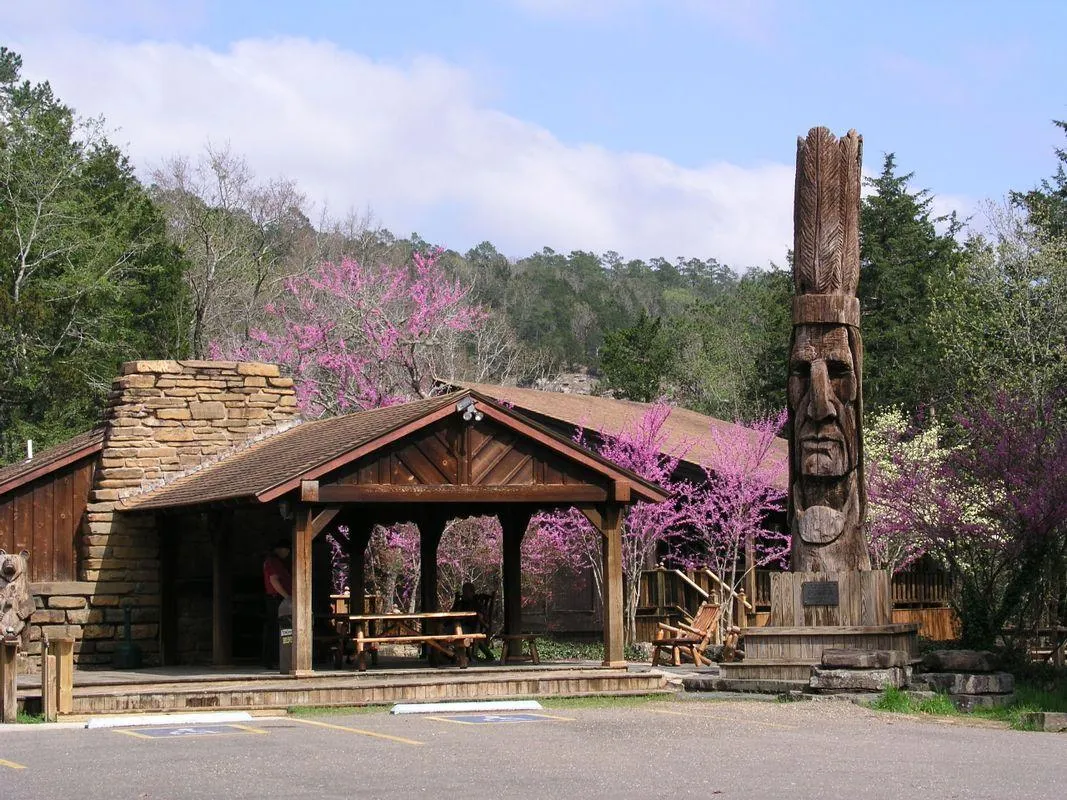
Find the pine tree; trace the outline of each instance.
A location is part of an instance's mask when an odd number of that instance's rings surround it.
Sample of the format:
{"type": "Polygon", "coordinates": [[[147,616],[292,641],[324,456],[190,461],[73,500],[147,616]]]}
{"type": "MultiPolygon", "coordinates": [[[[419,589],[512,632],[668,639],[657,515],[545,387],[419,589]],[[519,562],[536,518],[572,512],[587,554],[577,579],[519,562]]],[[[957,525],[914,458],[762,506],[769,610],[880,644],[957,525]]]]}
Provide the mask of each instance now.
{"type": "Polygon", "coordinates": [[[942,401],[943,386],[935,366],[941,359],[941,345],[930,324],[932,309],[931,290],[946,279],[963,252],[955,237],[962,226],[954,214],[935,218],[932,211],[933,196],[928,190],[908,191],[914,172],[898,176],[894,154],[886,154],[881,175],[865,182],[874,192],[863,199],[861,211],[861,275],[858,292],[861,303],[864,350],[863,376],[865,404],[876,410],[898,405],[909,412],[942,401]]]}

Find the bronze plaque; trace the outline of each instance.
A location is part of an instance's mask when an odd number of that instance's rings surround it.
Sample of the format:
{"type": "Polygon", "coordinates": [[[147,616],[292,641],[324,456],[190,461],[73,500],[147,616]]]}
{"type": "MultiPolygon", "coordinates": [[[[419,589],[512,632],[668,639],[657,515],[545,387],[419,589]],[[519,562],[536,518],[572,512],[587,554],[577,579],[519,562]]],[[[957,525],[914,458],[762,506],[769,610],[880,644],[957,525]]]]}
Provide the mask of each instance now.
{"type": "Polygon", "coordinates": [[[801,583],[801,600],[803,606],[839,606],[839,585],[837,581],[810,581],[801,583]]]}

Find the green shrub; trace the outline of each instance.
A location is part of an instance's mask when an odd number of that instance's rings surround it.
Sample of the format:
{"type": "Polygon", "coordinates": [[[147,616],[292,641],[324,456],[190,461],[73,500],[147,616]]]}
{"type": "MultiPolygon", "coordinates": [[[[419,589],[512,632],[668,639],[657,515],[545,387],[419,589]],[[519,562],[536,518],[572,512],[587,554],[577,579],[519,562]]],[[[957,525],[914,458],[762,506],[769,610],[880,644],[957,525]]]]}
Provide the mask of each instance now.
{"type": "Polygon", "coordinates": [[[896,713],[907,713],[911,712],[911,701],[906,692],[893,687],[886,687],[878,698],[871,706],[874,709],[896,713]]]}
{"type": "Polygon", "coordinates": [[[919,713],[940,716],[950,716],[959,714],[959,711],[948,695],[939,693],[933,697],[919,701],[915,706],[915,710],[919,713]]]}

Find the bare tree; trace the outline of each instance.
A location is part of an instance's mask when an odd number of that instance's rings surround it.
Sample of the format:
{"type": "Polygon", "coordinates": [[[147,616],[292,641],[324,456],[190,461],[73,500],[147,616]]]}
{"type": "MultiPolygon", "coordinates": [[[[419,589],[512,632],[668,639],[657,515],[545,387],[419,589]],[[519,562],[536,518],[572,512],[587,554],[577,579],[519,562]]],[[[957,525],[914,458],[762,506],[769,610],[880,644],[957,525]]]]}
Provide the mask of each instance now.
{"type": "Polygon", "coordinates": [[[318,260],[316,236],[306,214],[307,200],[292,181],[283,178],[266,181],[258,180],[245,160],[227,147],[218,148],[209,144],[195,161],[181,155],[170,159],[152,172],[154,198],[165,214],[169,234],[191,264],[186,277],[192,296],[190,343],[194,356],[204,357],[212,341],[244,338],[287,274],[294,273],[293,254],[304,254],[310,264],[318,260]]]}

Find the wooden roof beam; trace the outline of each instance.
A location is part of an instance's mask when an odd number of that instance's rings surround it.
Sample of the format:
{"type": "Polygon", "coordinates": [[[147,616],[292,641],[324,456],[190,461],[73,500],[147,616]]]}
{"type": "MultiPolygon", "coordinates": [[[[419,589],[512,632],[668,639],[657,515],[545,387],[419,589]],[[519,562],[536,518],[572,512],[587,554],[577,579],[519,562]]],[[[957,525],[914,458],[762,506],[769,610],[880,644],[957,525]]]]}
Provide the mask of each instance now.
{"type": "Polygon", "coordinates": [[[513,503],[582,504],[603,502],[609,499],[609,490],[599,486],[578,484],[498,486],[490,485],[437,485],[415,486],[338,484],[321,485],[316,481],[304,481],[301,485],[301,500],[305,502],[334,504],[351,503],[513,503]]]}

